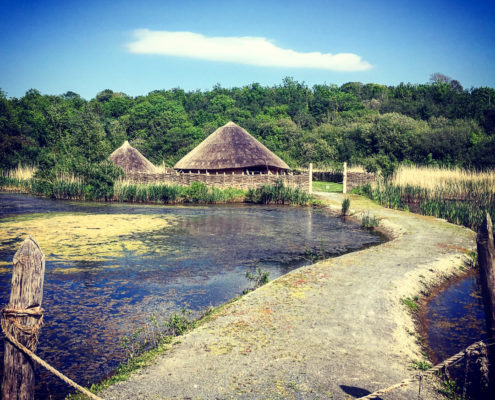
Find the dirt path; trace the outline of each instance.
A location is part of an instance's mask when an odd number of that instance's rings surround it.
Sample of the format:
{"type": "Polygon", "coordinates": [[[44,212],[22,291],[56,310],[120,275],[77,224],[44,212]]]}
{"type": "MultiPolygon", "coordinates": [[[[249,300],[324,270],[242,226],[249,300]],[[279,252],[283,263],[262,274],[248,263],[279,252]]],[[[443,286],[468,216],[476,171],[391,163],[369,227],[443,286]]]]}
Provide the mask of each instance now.
{"type": "MultiPolygon", "coordinates": [[[[221,310],[214,318],[180,339],[179,343],[158,358],[153,365],[136,373],[126,382],[116,384],[101,394],[104,399],[277,399],[347,399],[361,396],[396,383],[413,374],[409,367],[411,360],[422,360],[411,319],[400,298],[418,294],[453,273],[458,272],[467,259],[466,253],[475,248],[475,234],[471,231],[433,218],[385,209],[357,196],[351,196],[351,210],[358,214],[368,210],[381,219],[381,225],[395,238],[388,243],[301,268],[273,281],[221,310]]],[[[398,390],[382,399],[417,399],[418,385],[406,390],[398,390]]],[[[343,197],[339,194],[320,194],[330,206],[339,208],[343,197]]],[[[432,392],[424,398],[439,398],[432,392]]]]}

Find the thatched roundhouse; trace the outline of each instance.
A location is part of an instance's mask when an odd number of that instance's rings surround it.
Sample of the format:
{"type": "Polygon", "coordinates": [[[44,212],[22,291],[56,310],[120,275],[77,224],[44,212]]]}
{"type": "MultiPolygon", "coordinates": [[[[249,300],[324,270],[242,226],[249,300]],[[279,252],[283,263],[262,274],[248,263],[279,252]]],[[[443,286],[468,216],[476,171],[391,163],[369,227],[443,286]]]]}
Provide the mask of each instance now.
{"type": "Polygon", "coordinates": [[[122,168],[126,174],[135,172],[150,173],[155,173],[156,169],[154,165],[136,149],[131,146],[127,140],[123,144],[123,145],[114,151],[109,157],[109,159],[122,168]]]}
{"type": "Polygon", "coordinates": [[[232,122],[230,122],[219,128],[173,166],[177,170],[186,172],[237,173],[242,173],[247,171],[251,173],[265,173],[269,172],[274,173],[286,171],[290,169],[288,165],[251,135],[246,130],[232,122]]]}

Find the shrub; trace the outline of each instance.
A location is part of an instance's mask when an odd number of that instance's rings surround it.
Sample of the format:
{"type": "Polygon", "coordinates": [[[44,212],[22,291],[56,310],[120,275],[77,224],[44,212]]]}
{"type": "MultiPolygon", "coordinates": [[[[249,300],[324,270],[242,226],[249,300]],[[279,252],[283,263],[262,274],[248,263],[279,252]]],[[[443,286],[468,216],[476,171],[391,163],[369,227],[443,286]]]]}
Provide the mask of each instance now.
{"type": "Polygon", "coordinates": [[[344,217],[348,215],[350,207],[350,200],[349,198],[345,198],[342,202],[341,215],[344,216],[344,217]]]}
{"type": "Polygon", "coordinates": [[[264,285],[269,282],[269,271],[264,271],[259,267],[257,267],[254,274],[249,271],[245,272],[245,277],[250,281],[254,283],[254,285],[251,289],[247,289],[243,292],[246,293],[260,287],[264,285]]]}

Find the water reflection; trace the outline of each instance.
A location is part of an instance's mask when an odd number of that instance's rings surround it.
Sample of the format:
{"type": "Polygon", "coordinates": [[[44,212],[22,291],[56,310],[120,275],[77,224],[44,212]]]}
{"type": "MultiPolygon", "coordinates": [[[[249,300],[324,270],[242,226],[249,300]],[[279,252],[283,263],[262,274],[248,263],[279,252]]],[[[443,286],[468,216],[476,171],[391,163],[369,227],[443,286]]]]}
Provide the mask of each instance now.
{"type": "MultiPolygon", "coordinates": [[[[322,211],[305,208],[241,206],[193,207],[142,206],[111,204],[90,204],[53,201],[18,195],[0,194],[0,229],[5,229],[12,220],[4,216],[40,212],[88,213],[88,215],[161,215],[173,218],[174,223],[149,231],[144,231],[118,236],[123,248],[117,254],[114,249],[104,257],[91,261],[65,257],[58,259],[53,257],[47,261],[43,305],[47,312],[37,353],[79,383],[88,384],[102,379],[123,360],[124,354],[119,345],[120,338],[136,329],[153,314],[165,320],[171,312],[177,312],[185,307],[194,311],[221,304],[240,294],[250,284],[245,278],[245,272],[259,265],[268,270],[272,279],[308,262],[306,255],[308,250],[336,255],[381,242],[381,238],[362,230],[356,225],[331,216],[322,211]],[[138,244],[130,249],[125,246],[129,242],[138,244]]],[[[36,398],[62,398],[72,390],[43,370],[38,370],[36,398]]],[[[0,235],[0,243],[4,249],[0,254],[0,261],[11,261],[19,242],[6,243],[0,235]]],[[[10,273],[0,273],[0,300],[7,302],[10,291],[10,273]]]]}
{"type": "Polygon", "coordinates": [[[429,346],[433,352],[436,362],[441,361],[450,357],[473,343],[486,337],[485,319],[481,295],[481,289],[478,275],[473,274],[453,284],[443,291],[430,301],[427,308],[427,317],[429,321],[428,338],[429,346]]]}

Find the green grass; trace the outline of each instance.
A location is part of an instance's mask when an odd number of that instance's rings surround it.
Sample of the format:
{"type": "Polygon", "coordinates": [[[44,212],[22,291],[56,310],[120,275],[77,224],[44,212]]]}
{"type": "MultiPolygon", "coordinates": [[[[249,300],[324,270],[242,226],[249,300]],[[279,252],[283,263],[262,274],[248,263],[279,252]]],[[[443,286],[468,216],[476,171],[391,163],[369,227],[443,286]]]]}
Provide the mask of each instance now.
{"type": "Polygon", "coordinates": [[[461,394],[460,393],[461,391],[455,380],[448,378],[442,382],[442,386],[438,389],[437,390],[438,393],[442,395],[446,398],[452,400],[466,400],[466,398],[461,394]]]}
{"type": "Polygon", "coordinates": [[[429,370],[432,366],[429,362],[425,361],[412,360],[411,365],[410,364],[411,369],[425,371],[429,370]]]}
{"type": "Polygon", "coordinates": [[[258,204],[275,204],[310,205],[317,205],[320,203],[307,193],[299,189],[286,186],[280,181],[274,185],[265,185],[260,188],[254,189],[249,189],[246,198],[246,202],[258,204]]]}
{"type": "Polygon", "coordinates": [[[343,184],[339,183],[329,182],[324,182],[312,181],[313,191],[326,192],[333,192],[342,193],[343,189],[343,184]]]}
{"type": "Polygon", "coordinates": [[[419,306],[416,301],[417,301],[417,298],[412,299],[409,297],[401,299],[402,302],[411,312],[415,312],[419,310],[419,306]]]}

